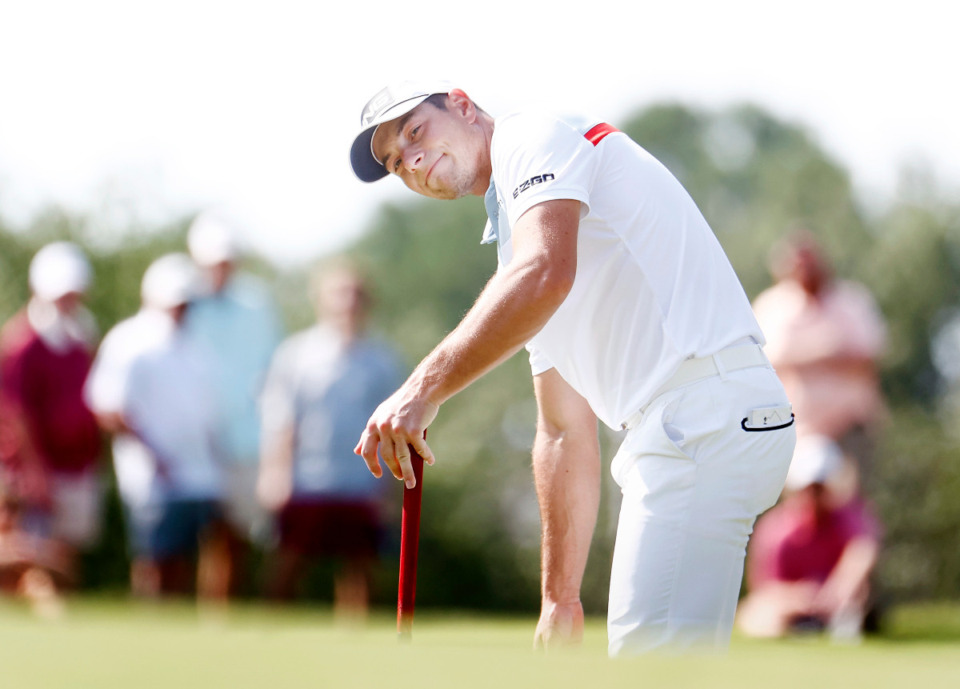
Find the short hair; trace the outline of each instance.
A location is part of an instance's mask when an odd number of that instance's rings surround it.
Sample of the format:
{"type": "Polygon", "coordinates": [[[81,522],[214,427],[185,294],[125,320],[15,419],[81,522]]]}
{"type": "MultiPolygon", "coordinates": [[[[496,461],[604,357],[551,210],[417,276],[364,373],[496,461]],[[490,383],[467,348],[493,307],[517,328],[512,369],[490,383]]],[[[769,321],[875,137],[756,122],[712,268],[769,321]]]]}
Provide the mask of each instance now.
{"type": "MultiPolygon", "coordinates": [[[[429,104],[438,109],[443,110],[448,110],[447,104],[448,94],[446,93],[436,93],[426,98],[423,102],[429,104]]],[[[478,104],[470,99],[478,113],[486,113],[478,104]]]]}
{"type": "Polygon", "coordinates": [[[773,244],[768,254],[768,268],[772,276],[778,281],[789,277],[790,269],[796,257],[802,253],[807,253],[814,257],[823,272],[830,274],[831,268],[830,259],[819,238],[814,232],[803,225],[796,224],[789,228],[788,233],[773,244]]]}
{"type": "Polygon", "coordinates": [[[447,103],[448,93],[437,93],[429,96],[422,102],[429,104],[438,109],[445,110],[447,109],[447,103]]]}
{"type": "Polygon", "coordinates": [[[322,260],[315,265],[309,275],[309,291],[313,299],[319,298],[325,281],[329,276],[339,273],[348,273],[353,275],[363,286],[368,299],[371,281],[369,277],[370,272],[365,262],[353,256],[345,254],[339,254],[322,260]]]}

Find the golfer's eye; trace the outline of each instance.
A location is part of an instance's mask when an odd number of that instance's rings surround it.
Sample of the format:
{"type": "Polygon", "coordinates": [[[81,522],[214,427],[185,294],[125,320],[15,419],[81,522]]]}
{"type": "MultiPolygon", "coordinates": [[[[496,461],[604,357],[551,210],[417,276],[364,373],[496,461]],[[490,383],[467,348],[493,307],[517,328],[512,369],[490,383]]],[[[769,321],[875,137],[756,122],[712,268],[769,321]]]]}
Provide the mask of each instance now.
{"type": "Polygon", "coordinates": [[[411,130],[410,137],[412,139],[416,138],[421,129],[421,125],[418,125],[411,130]]]}
{"type": "Polygon", "coordinates": [[[392,167],[392,169],[394,173],[398,173],[399,171],[401,162],[400,157],[396,157],[393,162],[392,167]]]}

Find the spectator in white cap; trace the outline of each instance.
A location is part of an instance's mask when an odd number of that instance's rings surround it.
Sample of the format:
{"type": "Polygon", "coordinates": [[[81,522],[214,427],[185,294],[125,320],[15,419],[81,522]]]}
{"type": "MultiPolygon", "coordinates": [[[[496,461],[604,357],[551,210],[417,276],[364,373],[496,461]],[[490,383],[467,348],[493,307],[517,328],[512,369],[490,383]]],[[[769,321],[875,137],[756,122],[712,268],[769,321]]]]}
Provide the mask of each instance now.
{"type": "Polygon", "coordinates": [[[870,509],[862,502],[838,497],[835,488],[841,480],[846,460],[836,442],[825,436],[807,435],[798,439],[782,502],[758,520],[747,558],[747,578],[749,594],[740,605],[739,627],[751,636],[775,637],[801,631],[829,630],[836,640],[858,639],[871,604],[870,578],[879,552],[880,528],[870,509]]]}
{"type": "Polygon", "coordinates": [[[82,250],[71,242],[56,242],[43,247],[34,257],[29,268],[30,301],[0,330],[0,433],[14,440],[0,446],[0,465],[23,507],[25,528],[45,537],[49,536],[68,553],[67,572],[76,576],[77,553],[94,545],[99,538],[102,518],[102,489],[97,467],[101,451],[100,436],[95,419],[83,400],[82,389],[91,365],[97,334],[93,318],[81,302],[92,280],[92,269],[82,250]]]}
{"type": "Polygon", "coordinates": [[[225,599],[224,574],[215,564],[226,543],[219,508],[222,486],[217,448],[218,416],[210,370],[213,364],[212,354],[183,329],[184,318],[198,290],[198,273],[190,257],[183,253],[161,256],[147,270],[142,281],[142,309],[134,316],[118,324],[106,335],[85,392],[103,427],[114,434],[114,460],[120,495],[126,511],[128,535],[133,556],[131,583],[135,594],[147,597],[186,592],[192,588],[190,562],[198,552],[197,591],[203,599],[225,599]]]}
{"type": "Polygon", "coordinates": [[[205,343],[216,355],[212,370],[219,414],[222,426],[219,436],[223,439],[226,516],[233,533],[230,561],[234,572],[232,588],[238,589],[242,562],[249,553],[250,545],[267,532],[268,515],[255,498],[261,437],[257,403],[272,355],[283,336],[276,310],[268,289],[262,281],[241,269],[242,254],[236,223],[223,214],[205,212],[195,219],[188,232],[188,249],[202,273],[204,294],[193,303],[185,324],[192,336],[205,343]]]}

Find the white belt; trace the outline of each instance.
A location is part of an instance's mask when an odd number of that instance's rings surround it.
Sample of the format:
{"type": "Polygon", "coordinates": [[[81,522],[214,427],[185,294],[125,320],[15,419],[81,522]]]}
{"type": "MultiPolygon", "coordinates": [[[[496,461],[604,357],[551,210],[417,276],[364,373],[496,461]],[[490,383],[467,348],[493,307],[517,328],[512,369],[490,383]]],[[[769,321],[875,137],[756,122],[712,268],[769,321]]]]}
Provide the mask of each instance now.
{"type": "Polygon", "coordinates": [[[750,344],[727,348],[707,357],[685,359],[671,377],[651,395],[650,400],[646,405],[627,419],[620,427],[624,430],[630,430],[640,423],[649,404],[664,393],[694,382],[733,371],[756,367],[769,367],[770,363],[759,344],[750,344]]]}

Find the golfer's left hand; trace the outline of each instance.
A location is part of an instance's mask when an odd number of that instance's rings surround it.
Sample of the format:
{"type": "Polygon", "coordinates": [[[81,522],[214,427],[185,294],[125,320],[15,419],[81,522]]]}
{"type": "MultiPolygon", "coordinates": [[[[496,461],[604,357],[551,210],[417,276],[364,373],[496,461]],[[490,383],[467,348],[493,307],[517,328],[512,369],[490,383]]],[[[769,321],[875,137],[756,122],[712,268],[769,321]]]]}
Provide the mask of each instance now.
{"type": "Polygon", "coordinates": [[[394,477],[403,480],[408,488],[415,488],[416,482],[411,462],[411,447],[431,466],[434,462],[434,456],[424,437],[426,429],[436,416],[440,406],[425,399],[417,397],[402,388],[381,404],[371,417],[354,451],[363,458],[372,474],[379,478],[382,474],[378,453],[394,477]]]}

